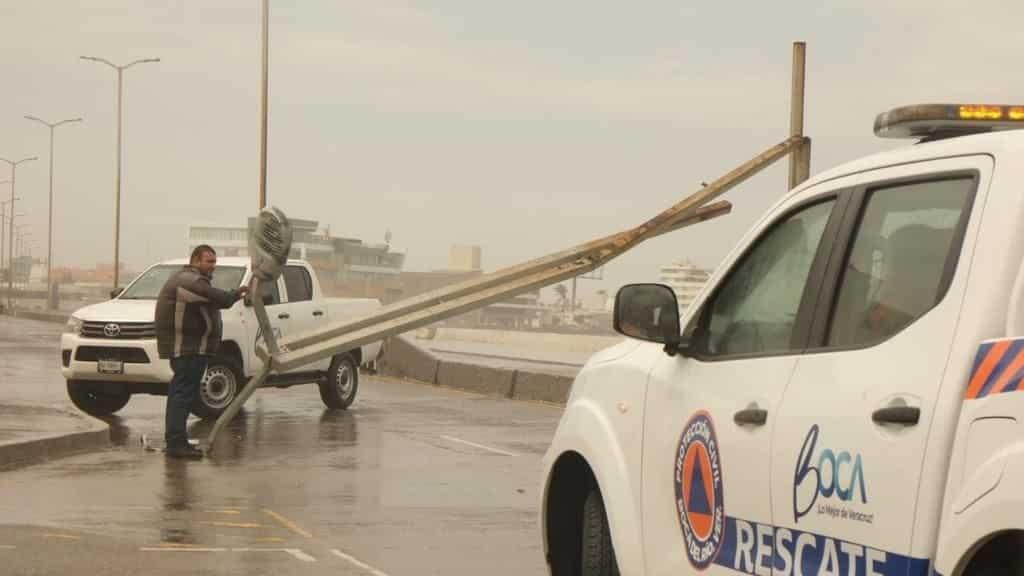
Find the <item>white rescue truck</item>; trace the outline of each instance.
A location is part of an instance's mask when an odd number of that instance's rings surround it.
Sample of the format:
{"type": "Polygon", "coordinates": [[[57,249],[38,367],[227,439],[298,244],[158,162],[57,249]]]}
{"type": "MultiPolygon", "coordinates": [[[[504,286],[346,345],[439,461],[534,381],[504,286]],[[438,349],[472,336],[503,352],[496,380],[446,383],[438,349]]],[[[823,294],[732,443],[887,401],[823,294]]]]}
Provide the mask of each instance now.
{"type": "Polygon", "coordinates": [[[1024,129],[1024,106],[922,105],[896,109],[877,118],[875,131],[878,136],[920,139],[916,145],[860,159],[812,178],[786,195],[753,226],[681,317],[671,289],[655,284],[625,286],[616,297],[615,328],[631,339],[594,356],[578,375],[544,463],[540,519],[546,556],[552,575],[677,575],[690,573],[775,575],[900,576],[1024,574],[1024,485],[1024,219],[1024,129]]]}
{"type": "MultiPolygon", "coordinates": [[[[157,295],[169,277],[189,262],[185,259],[162,262],[149,268],[110,301],[79,309],[71,315],[61,339],[62,368],[70,398],[81,410],[101,417],[119,411],[129,402],[131,395],[139,393],[165,395],[173,374],[169,361],[158,357],[154,320],[157,295]]],[[[376,299],[344,298],[324,298],[315,270],[304,260],[288,260],[277,280],[259,286],[272,328],[277,337],[304,332],[335,322],[371,313],[381,307],[376,299]]],[[[262,335],[250,301],[238,301],[232,308],[222,311],[223,339],[218,355],[212,358],[201,383],[193,413],[202,418],[217,418],[233,400],[246,382],[264,366],[256,351],[256,344],[262,335]]],[[[277,387],[311,383],[319,384],[322,401],[330,408],[347,408],[355,398],[358,388],[359,367],[373,365],[382,347],[379,340],[339,354],[299,366],[275,375],[263,385],[277,387]]],[[[213,285],[226,291],[247,284],[252,274],[250,258],[220,258],[212,280],[213,285]]]]}

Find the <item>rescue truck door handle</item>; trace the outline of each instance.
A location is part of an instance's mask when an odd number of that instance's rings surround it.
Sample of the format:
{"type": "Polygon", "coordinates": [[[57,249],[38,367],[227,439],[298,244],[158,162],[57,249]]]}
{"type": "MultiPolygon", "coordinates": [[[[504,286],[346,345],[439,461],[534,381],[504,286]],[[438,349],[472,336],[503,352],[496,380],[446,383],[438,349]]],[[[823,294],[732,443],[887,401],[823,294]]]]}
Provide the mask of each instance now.
{"type": "Polygon", "coordinates": [[[901,424],[910,426],[918,423],[920,415],[920,408],[909,406],[900,405],[898,406],[889,406],[875,410],[872,415],[873,422],[881,424],[901,424]]]}
{"type": "Polygon", "coordinates": [[[734,414],[734,423],[741,425],[755,425],[759,426],[765,424],[767,419],[767,410],[754,407],[750,407],[739,411],[734,414]]]}

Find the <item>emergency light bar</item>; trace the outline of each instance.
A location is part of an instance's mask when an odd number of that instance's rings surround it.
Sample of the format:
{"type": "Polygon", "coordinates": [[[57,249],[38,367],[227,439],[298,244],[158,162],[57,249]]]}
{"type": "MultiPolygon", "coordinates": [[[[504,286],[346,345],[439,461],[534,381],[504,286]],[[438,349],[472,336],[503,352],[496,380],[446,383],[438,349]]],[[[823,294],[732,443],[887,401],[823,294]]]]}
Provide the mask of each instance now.
{"type": "Polygon", "coordinates": [[[1024,128],[1024,105],[924,104],[896,108],[877,116],[873,130],[877,136],[888,138],[919,138],[923,141],[981,133],[1024,128]]]}

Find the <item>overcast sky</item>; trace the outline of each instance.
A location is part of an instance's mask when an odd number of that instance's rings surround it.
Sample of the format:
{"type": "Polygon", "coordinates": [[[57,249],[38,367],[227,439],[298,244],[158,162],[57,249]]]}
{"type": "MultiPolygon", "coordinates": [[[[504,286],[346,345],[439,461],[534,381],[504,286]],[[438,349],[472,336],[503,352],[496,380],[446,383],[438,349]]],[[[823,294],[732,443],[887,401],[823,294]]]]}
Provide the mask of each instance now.
{"type": "MultiPolygon", "coordinates": [[[[269,200],[294,217],[319,219],[334,234],[380,242],[389,228],[411,271],[444,268],[452,243],[480,244],[486,270],[508,265],[635,225],[787,135],[791,44],[799,39],[808,43],[807,132],[814,140],[812,174],[867,153],[906,144],[876,139],[871,132],[875,114],[896,106],[927,101],[1023,102],[1019,31],[1024,2],[947,1],[853,2],[519,1],[435,0],[428,2],[271,0],[269,200]]],[[[77,57],[91,54],[120,63],[156,56],[163,62],[136,66],[125,73],[122,256],[137,269],[157,259],[183,256],[188,223],[240,225],[257,209],[259,89],[259,0],[0,0],[0,157],[41,156],[17,169],[17,191],[39,255],[46,250],[47,130],[22,115],[54,120],[82,115],[86,122],[57,129],[54,247],[56,264],[93,264],[112,261],[115,168],[116,72],[77,57]]],[[[581,291],[657,279],[659,266],[685,257],[713,268],[752,223],[787,188],[784,162],[726,196],[736,204],[733,215],[643,245],[607,266],[605,283],[583,282],[581,291]]]]}

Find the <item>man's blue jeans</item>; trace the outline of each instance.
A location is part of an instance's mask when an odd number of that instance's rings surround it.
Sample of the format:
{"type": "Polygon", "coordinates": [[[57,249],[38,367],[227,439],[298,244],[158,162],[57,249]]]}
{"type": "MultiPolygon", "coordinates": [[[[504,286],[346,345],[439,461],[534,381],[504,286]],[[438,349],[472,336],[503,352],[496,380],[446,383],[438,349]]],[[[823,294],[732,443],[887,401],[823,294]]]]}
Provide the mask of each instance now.
{"type": "Polygon", "coordinates": [[[174,449],[185,448],[188,444],[186,426],[189,413],[198,393],[199,384],[207,366],[208,358],[194,354],[171,359],[170,362],[174,375],[168,389],[167,405],[165,415],[165,437],[167,449],[174,449]]]}

